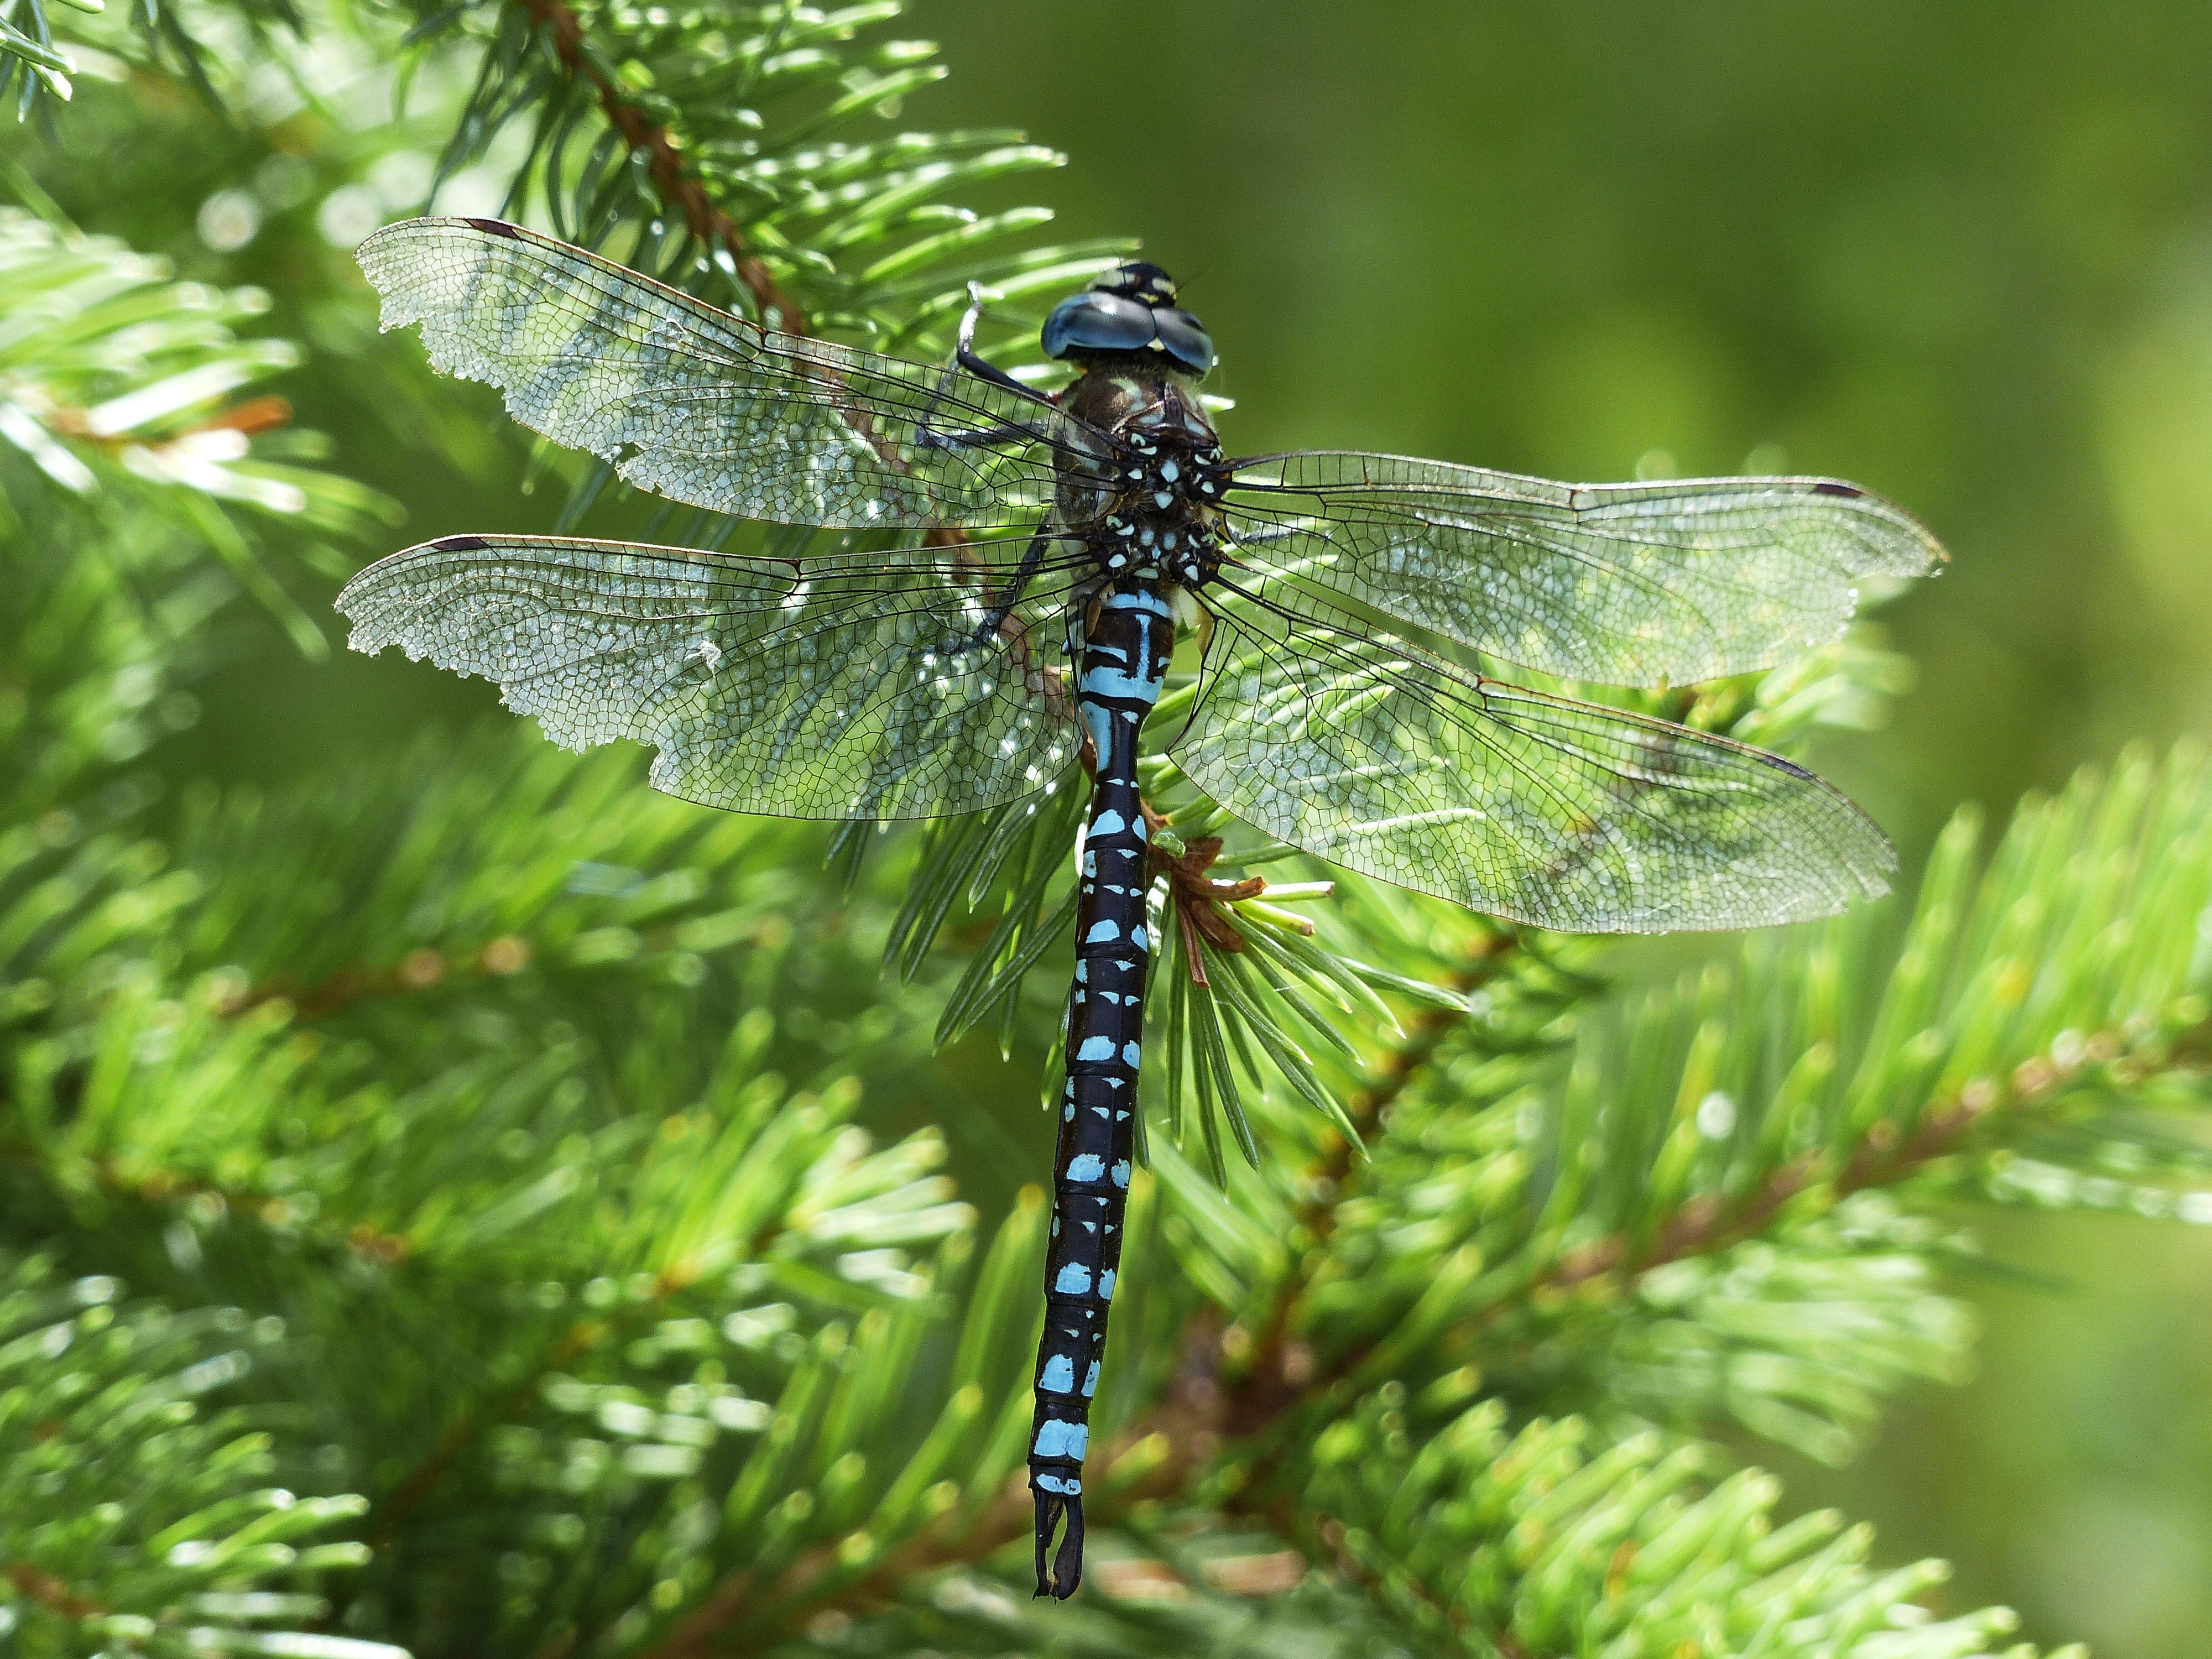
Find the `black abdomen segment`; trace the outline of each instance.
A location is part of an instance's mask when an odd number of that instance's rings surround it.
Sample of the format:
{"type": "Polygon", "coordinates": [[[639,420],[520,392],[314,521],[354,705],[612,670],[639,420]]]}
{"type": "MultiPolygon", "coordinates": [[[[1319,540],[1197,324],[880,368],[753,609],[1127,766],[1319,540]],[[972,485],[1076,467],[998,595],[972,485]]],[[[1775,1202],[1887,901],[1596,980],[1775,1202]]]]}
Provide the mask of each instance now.
{"type": "Polygon", "coordinates": [[[1132,1166],[1148,940],[1146,931],[1146,842],[1136,772],[1139,728],[1159,694],[1174,635],[1170,608],[1157,592],[1136,586],[1104,595],[1084,644],[1081,710],[1097,757],[1094,797],[1083,848],[1066,1045],[1067,1073],[1055,1151],[1054,1213],[1046,1266],[1046,1318],[1035,1372],[1035,1413],[1029,1467],[1036,1504],[1036,1595],[1069,1597],[1079,1583],[1084,1528],[1080,1485],[1090,1406],[1099,1379],[1132,1166]],[[1048,1575],[1047,1552],[1063,1515],[1066,1531],[1048,1575]]]}

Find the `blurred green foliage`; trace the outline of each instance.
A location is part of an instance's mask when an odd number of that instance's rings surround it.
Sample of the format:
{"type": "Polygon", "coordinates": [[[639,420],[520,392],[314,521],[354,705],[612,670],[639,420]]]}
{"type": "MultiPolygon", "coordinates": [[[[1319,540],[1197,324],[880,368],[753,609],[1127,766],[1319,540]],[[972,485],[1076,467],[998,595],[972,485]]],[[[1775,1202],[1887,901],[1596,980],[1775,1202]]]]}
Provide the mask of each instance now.
{"type": "MultiPolygon", "coordinates": [[[[1918,678],[1879,738],[1831,742],[1821,763],[1886,823],[1916,865],[1960,800],[2008,805],[2132,739],[2203,731],[2212,713],[2212,12],[2185,3],[1728,7],[1194,4],[1036,7],[996,0],[929,0],[911,21],[942,41],[957,76],[912,98],[912,117],[933,127],[1016,126],[1072,158],[1048,192],[1069,238],[1141,234],[1220,343],[1231,449],[1352,444],[1577,478],[1802,469],[1852,477],[1912,506],[1951,547],[1954,568],[1881,616],[1918,678]]],[[[2045,1277],[1984,1285],[1980,1376],[1962,1389],[1911,1392],[1863,1461],[1838,1473],[1784,1455],[1791,1509],[1832,1500],[1882,1525],[1887,1552],[1955,1559],[1947,1609],[2009,1602],[2036,1640],[2088,1637],[2109,1659],[2202,1652],[2212,1600],[2212,1234],[2076,1213],[1978,1222],[1996,1255],[2045,1277]]],[[[379,338],[346,249],[363,229],[417,204],[445,132],[431,117],[389,125],[390,66],[339,41],[299,49],[220,119],[177,80],[82,74],[58,141],[18,128],[0,137],[0,188],[173,261],[179,276],[265,291],[271,308],[253,332],[301,340],[325,370],[281,381],[301,428],[329,434],[339,469],[404,506],[404,537],[550,526],[561,491],[518,497],[528,456],[488,394],[412,374],[413,341],[379,338]]],[[[391,660],[310,662],[272,628],[236,622],[159,754],[164,777],[273,785],[357,752],[379,789],[405,775],[408,733],[449,746],[492,706],[490,691],[391,660]]],[[[1030,1087],[975,1037],[942,1056],[885,1141],[945,1110],[961,1191],[998,1213],[1024,1179],[1030,1087]]],[[[313,569],[272,568],[248,554],[236,568],[289,586],[270,611],[321,616],[313,569]]],[[[461,70],[434,62],[417,76],[416,109],[451,107],[461,70]]],[[[1027,180],[972,193],[988,210],[1038,195],[1027,180]]],[[[462,175],[445,201],[485,211],[484,179],[462,175]]],[[[765,915],[770,896],[747,891],[713,901],[765,915]]],[[[194,846],[216,847],[227,825],[203,816],[194,846]]]]}

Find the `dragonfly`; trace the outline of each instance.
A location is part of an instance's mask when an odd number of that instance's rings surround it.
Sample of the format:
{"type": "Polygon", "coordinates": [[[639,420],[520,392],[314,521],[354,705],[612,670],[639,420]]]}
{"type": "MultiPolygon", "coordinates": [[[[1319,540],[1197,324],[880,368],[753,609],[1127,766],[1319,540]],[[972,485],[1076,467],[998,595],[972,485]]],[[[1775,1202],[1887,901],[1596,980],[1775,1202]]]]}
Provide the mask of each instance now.
{"type": "Polygon", "coordinates": [[[652,745],[654,787],[720,809],[876,823],[975,812],[1038,796],[1083,768],[1092,795],[1077,846],[1079,891],[1030,1449],[1037,1595],[1069,1597],[1082,1577],[1084,1467],[1121,1251],[1138,1103],[1153,866],[1138,770],[1139,736],[1181,642],[1198,678],[1164,750],[1196,787],[1265,835],[1346,868],[1540,928],[1599,933],[1738,928],[1815,918],[1884,891],[1894,854],[1873,822],[1833,787],[1792,762],[1727,738],[1490,673],[1509,664],[1553,682],[1673,687],[1759,669],[1840,635],[1865,579],[1934,574],[1945,555],[1919,521],[1878,495],[1826,477],[1711,478],[1580,486],[1420,459],[1326,449],[1226,458],[1199,386],[1217,362],[1212,341],[1164,270],[1136,260],[1107,272],[1048,313],[1041,343],[1074,377],[1057,393],[1031,388],[975,351],[979,289],[948,362],[914,362],[767,327],[532,230],[495,220],[440,216],[386,226],[358,248],[387,329],[416,324],[435,368],[501,387],[513,417],[646,490],[717,514],[854,532],[792,557],[532,535],[450,535],[367,568],[338,597],[357,650],[388,647],[497,683],[507,704],[572,748],[628,738],[652,745]]]}

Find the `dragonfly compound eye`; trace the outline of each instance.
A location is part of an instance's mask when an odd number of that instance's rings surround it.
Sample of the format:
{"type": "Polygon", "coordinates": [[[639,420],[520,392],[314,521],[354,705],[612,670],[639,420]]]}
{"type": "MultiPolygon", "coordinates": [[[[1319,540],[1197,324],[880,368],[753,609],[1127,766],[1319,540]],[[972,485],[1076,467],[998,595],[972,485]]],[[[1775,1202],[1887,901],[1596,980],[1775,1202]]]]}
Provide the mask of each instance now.
{"type": "Polygon", "coordinates": [[[1155,313],[1158,348],[1189,374],[1203,377],[1215,365],[1216,355],[1212,342],[1195,317],[1182,310],[1164,309],[1155,313]]]}
{"type": "Polygon", "coordinates": [[[1152,346],[1157,335],[1153,311],[1138,301],[1113,294],[1089,291],[1062,301],[1049,315],[1042,331],[1042,343],[1048,356],[1059,360],[1084,352],[1139,351],[1152,346]]]}
{"type": "Polygon", "coordinates": [[[1166,289],[1140,285],[1129,291],[1094,289],[1064,301],[1048,315],[1040,337],[1046,354],[1055,360],[1099,353],[1139,352],[1166,359],[1185,372],[1203,377],[1216,362],[1212,343],[1194,315],[1174,307],[1172,283],[1166,289]]]}

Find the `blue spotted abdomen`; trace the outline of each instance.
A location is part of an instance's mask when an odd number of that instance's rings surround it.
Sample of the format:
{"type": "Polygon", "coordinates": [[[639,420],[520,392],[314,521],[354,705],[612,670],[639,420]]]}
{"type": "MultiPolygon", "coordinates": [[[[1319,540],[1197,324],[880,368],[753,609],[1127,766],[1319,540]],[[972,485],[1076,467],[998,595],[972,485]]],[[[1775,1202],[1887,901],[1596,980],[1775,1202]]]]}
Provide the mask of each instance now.
{"type": "Polygon", "coordinates": [[[1038,1592],[1064,1597],[1075,1589],[1081,1561],[1081,1467],[1087,1449],[1089,1407],[1100,1376],[1132,1165],[1145,986],[1151,945],[1145,931],[1147,847],[1135,767],[1139,726],[1159,694],[1174,635],[1170,605],[1148,586],[1105,594],[1085,635],[1081,684],[1082,714],[1097,757],[1093,803],[1084,842],[1066,1044],[1067,1070],[1055,1152],[1054,1217],[1046,1268],[1046,1322],[1037,1359],[1030,1476],[1036,1502],[1038,1592]],[[1044,1559],[1052,1532],[1064,1513],[1068,1530],[1048,1582],[1044,1559]]]}

